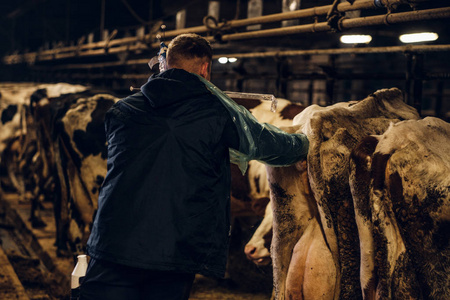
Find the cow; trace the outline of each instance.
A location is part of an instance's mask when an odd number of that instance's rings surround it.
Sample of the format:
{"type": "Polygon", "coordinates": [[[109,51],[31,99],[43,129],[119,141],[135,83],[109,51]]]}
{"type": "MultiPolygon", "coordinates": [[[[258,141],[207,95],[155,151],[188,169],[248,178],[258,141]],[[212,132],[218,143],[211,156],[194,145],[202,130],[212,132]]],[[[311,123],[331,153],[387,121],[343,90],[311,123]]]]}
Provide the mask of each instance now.
{"type": "Polygon", "coordinates": [[[428,117],[422,120],[408,120],[393,124],[381,135],[367,137],[353,150],[350,162],[350,185],[352,192],[359,236],[364,238],[364,242],[360,243],[361,261],[361,288],[365,299],[450,299],[450,246],[449,242],[450,204],[450,124],[434,117],[428,117]]]}
{"type": "MultiPolygon", "coordinates": [[[[257,266],[265,265],[269,264],[271,260],[270,249],[272,238],[272,233],[273,215],[272,208],[268,205],[265,211],[264,217],[261,223],[245,247],[245,253],[248,259],[254,262],[257,266]]],[[[291,127],[290,129],[288,126],[292,125],[292,121],[279,125],[287,131],[294,132],[291,127]]],[[[305,183],[304,186],[305,189],[309,189],[309,183],[305,183]]],[[[270,192],[270,188],[265,191],[269,197],[270,192]]],[[[300,118],[296,116],[291,116],[291,120],[293,120],[295,117],[300,118]]],[[[348,105],[344,103],[341,103],[336,106],[343,105],[348,105]]],[[[302,176],[306,176],[305,172],[302,176]]]]}
{"type": "MultiPolygon", "coordinates": [[[[82,245],[86,244],[94,214],[97,209],[97,201],[100,188],[107,170],[106,167],[107,151],[106,138],[104,130],[104,122],[105,114],[113,104],[119,100],[117,97],[109,94],[96,94],[90,97],[78,99],[75,105],[70,108],[62,119],[61,128],[61,149],[63,164],[66,168],[62,170],[67,176],[68,180],[66,184],[68,191],[65,195],[73,202],[74,209],[79,215],[79,222],[77,227],[80,231],[78,237],[82,245]]],[[[71,222],[76,221],[72,217],[71,222]]],[[[70,230],[72,236],[74,230],[70,230]]],[[[70,238],[74,239],[77,238],[73,236],[70,238]]],[[[67,203],[66,200],[62,203],[67,203]]]]}
{"type": "MultiPolygon", "coordinates": [[[[264,266],[268,265],[271,261],[270,254],[269,250],[272,239],[272,231],[273,215],[272,208],[269,202],[266,206],[263,219],[249,241],[247,243],[245,246],[244,251],[248,259],[254,263],[258,266],[264,266]]],[[[269,195],[270,197],[270,190],[269,195]]]]}
{"type": "Polygon", "coordinates": [[[25,98],[30,95],[36,85],[23,83],[19,85],[4,83],[0,85],[0,110],[1,114],[0,133],[0,163],[2,167],[6,172],[8,180],[3,180],[3,185],[8,187],[16,191],[20,194],[22,201],[25,197],[25,186],[24,179],[20,176],[19,165],[19,157],[24,155],[24,150],[30,139],[27,131],[26,120],[26,111],[27,107],[25,98]]]}
{"type": "Polygon", "coordinates": [[[271,252],[273,262],[275,295],[279,299],[363,299],[359,282],[360,274],[360,261],[359,244],[365,242],[358,234],[351,191],[349,183],[349,161],[350,153],[365,136],[383,134],[390,124],[410,119],[415,120],[420,118],[416,110],[404,103],[401,91],[395,88],[378,91],[361,101],[342,102],[328,107],[310,106],[293,119],[293,126],[285,130],[306,134],[311,142],[307,160],[285,168],[267,167],[273,211],[273,237],[271,252]]]}
{"type": "Polygon", "coordinates": [[[67,256],[83,252],[90,230],[89,230],[97,205],[98,192],[106,172],[106,139],[104,129],[104,119],[106,112],[119,98],[109,93],[93,91],[85,89],[80,91],[55,97],[50,97],[47,89],[39,89],[31,96],[30,101],[37,131],[39,150],[43,163],[41,174],[44,178],[51,177],[54,184],[54,205],[56,228],[56,242],[58,255],[67,256]]]}
{"type": "MultiPolygon", "coordinates": [[[[229,252],[228,271],[227,275],[235,282],[242,285],[243,288],[256,290],[267,289],[268,284],[272,282],[272,276],[271,267],[262,262],[256,266],[246,258],[245,251],[250,252],[244,246],[255,229],[255,225],[259,222],[264,215],[269,198],[269,190],[265,166],[261,163],[257,161],[250,161],[247,171],[244,175],[235,164],[231,164],[231,202],[232,232],[229,252]]],[[[292,118],[303,110],[304,106],[287,100],[278,98],[275,112],[271,111],[272,102],[252,99],[243,99],[233,98],[237,103],[248,109],[259,122],[273,124],[277,126],[286,126],[292,123],[292,118]]],[[[251,256],[257,257],[258,253],[249,253],[248,256],[251,260],[251,256]]],[[[258,262],[256,258],[253,262],[258,262]]]]}
{"type": "Polygon", "coordinates": [[[2,83],[0,86],[0,107],[1,111],[0,138],[0,148],[1,158],[0,162],[7,171],[10,187],[18,192],[22,201],[34,199],[35,195],[27,193],[27,197],[25,197],[25,192],[31,190],[36,175],[34,167],[39,164],[39,156],[37,155],[36,143],[37,141],[30,111],[29,100],[32,94],[37,90],[47,88],[51,96],[55,96],[65,92],[68,93],[85,89],[84,87],[62,83],[54,84],[20,83],[2,83]]]}
{"type": "MultiPolygon", "coordinates": [[[[272,220],[269,219],[272,215],[270,207],[268,204],[270,200],[269,195],[270,191],[267,180],[265,165],[257,161],[250,161],[247,173],[243,176],[236,165],[231,165],[232,176],[231,195],[231,211],[233,216],[254,215],[264,218],[253,237],[259,236],[259,232],[263,232],[267,228],[270,232],[263,234],[260,239],[256,238],[251,239],[245,246],[244,251],[248,259],[252,261],[259,266],[266,266],[270,261],[270,255],[265,245],[270,244],[271,237],[271,226],[272,220]]],[[[233,99],[239,104],[247,108],[258,121],[262,123],[268,123],[279,127],[291,125],[293,118],[306,108],[300,104],[284,99],[278,97],[277,102],[276,112],[271,112],[271,102],[252,99],[233,99]]]]}
{"type": "MultiPolygon", "coordinates": [[[[258,216],[264,216],[266,206],[269,201],[269,188],[267,182],[266,170],[263,164],[257,161],[250,161],[248,169],[244,176],[236,165],[231,164],[231,213],[234,217],[255,215],[258,216]]],[[[277,126],[287,126],[291,124],[294,117],[300,113],[304,109],[303,105],[295,103],[285,99],[278,98],[275,112],[271,111],[272,102],[268,101],[253,99],[234,98],[233,100],[238,104],[243,106],[250,111],[257,120],[262,123],[268,123],[277,126]]]]}

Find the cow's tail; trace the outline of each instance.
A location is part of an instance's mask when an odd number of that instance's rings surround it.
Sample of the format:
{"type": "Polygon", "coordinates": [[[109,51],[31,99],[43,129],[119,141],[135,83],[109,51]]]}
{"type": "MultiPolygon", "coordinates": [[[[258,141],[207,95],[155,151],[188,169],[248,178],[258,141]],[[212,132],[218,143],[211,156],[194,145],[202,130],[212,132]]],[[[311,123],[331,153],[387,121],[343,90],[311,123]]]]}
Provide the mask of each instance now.
{"type": "Polygon", "coordinates": [[[360,277],[361,289],[364,299],[375,299],[375,295],[377,282],[376,276],[374,250],[372,215],[370,202],[371,186],[372,157],[378,142],[378,138],[374,136],[368,136],[361,141],[353,150],[350,157],[350,175],[349,182],[352,195],[360,243],[360,277]]]}

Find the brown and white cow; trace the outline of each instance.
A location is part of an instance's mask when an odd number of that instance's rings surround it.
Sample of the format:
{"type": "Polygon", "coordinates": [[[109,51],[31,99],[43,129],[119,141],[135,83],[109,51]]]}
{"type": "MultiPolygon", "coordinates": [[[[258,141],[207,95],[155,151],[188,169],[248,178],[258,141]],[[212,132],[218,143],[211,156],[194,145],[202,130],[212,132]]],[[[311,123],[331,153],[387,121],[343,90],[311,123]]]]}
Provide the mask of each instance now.
{"type": "MultiPolygon", "coordinates": [[[[264,216],[266,207],[269,200],[269,190],[266,173],[265,166],[261,163],[257,161],[250,161],[248,169],[244,176],[236,165],[231,164],[231,214],[238,217],[251,215],[264,216]]],[[[268,123],[277,126],[288,126],[292,124],[293,118],[303,110],[304,106],[289,101],[285,99],[277,98],[277,104],[276,111],[272,113],[271,108],[272,102],[252,99],[234,99],[238,104],[243,106],[250,111],[257,120],[262,123],[268,123]]]]}
{"type": "Polygon", "coordinates": [[[274,285],[276,299],[333,299],[336,289],[336,279],[338,271],[333,260],[332,254],[328,246],[322,227],[319,211],[314,197],[310,188],[306,161],[301,161],[293,166],[281,168],[267,168],[271,191],[270,193],[273,212],[273,237],[271,249],[273,267],[274,285]]]}
{"type": "MultiPolygon", "coordinates": [[[[257,161],[250,161],[247,172],[243,177],[236,165],[231,165],[232,171],[232,180],[231,193],[232,197],[231,208],[233,216],[250,215],[264,216],[263,220],[254,234],[252,239],[246,244],[244,250],[247,258],[259,266],[267,265],[270,261],[270,255],[268,250],[271,240],[272,218],[271,220],[272,212],[268,204],[270,200],[270,190],[268,184],[265,165],[257,161]]],[[[233,99],[239,104],[247,108],[258,121],[262,123],[268,123],[279,127],[292,125],[292,119],[303,110],[304,106],[278,97],[277,102],[276,112],[271,112],[271,102],[249,99],[233,99]]]]}
{"type": "MultiPolygon", "coordinates": [[[[270,253],[269,251],[272,239],[273,219],[273,213],[270,201],[266,206],[263,219],[256,230],[253,234],[251,238],[245,246],[244,251],[248,259],[255,263],[258,266],[263,266],[268,265],[271,261],[270,253]]],[[[270,190],[269,195],[270,197],[270,190]]]]}
{"type": "Polygon", "coordinates": [[[364,242],[358,234],[349,182],[349,158],[351,152],[364,137],[374,134],[382,134],[391,124],[407,119],[419,119],[418,113],[414,109],[404,104],[401,92],[397,88],[379,91],[359,102],[340,103],[327,107],[310,106],[294,119],[295,126],[290,129],[305,133],[311,142],[307,162],[299,162],[294,166],[283,168],[267,167],[274,216],[273,229],[272,255],[274,271],[274,282],[277,299],[362,299],[362,294],[359,281],[360,275],[360,242],[364,242]]]}
{"type": "Polygon", "coordinates": [[[383,135],[369,137],[363,140],[352,153],[351,162],[350,185],[352,192],[359,235],[365,241],[360,243],[361,251],[361,286],[365,299],[450,299],[450,246],[449,242],[450,204],[450,124],[440,119],[428,117],[422,120],[410,120],[392,124],[383,135]]]}

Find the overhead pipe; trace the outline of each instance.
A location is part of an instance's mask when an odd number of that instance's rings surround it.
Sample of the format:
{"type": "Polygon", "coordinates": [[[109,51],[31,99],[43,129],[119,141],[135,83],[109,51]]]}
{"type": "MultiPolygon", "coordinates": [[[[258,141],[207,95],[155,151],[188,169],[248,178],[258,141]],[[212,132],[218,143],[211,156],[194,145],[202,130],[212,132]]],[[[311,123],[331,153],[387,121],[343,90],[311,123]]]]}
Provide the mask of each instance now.
{"type": "MultiPolygon", "coordinates": [[[[381,25],[386,25],[414,21],[421,21],[433,19],[446,18],[450,18],[450,7],[446,7],[444,8],[440,8],[398,13],[389,13],[385,15],[381,15],[349,19],[347,18],[343,18],[338,22],[339,30],[349,29],[368,26],[381,25]]],[[[326,22],[319,22],[321,23],[316,23],[293,26],[283,28],[269,29],[250,32],[237,33],[224,35],[222,37],[222,41],[228,41],[258,38],[280,36],[303,33],[308,33],[330,31],[334,29],[326,22]]]]}
{"type": "Polygon", "coordinates": [[[293,56],[320,55],[332,55],[355,54],[387,53],[397,53],[420,52],[439,52],[450,51],[450,45],[409,45],[405,46],[374,47],[360,48],[349,48],[327,49],[296,50],[276,51],[241,53],[235,53],[215,55],[212,57],[216,59],[222,56],[241,58],[257,58],[270,57],[293,56]]]}
{"type": "MultiPolygon", "coordinates": [[[[414,53],[437,52],[441,52],[450,51],[450,45],[408,45],[406,46],[374,47],[360,48],[346,48],[324,49],[300,50],[274,51],[261,52],[243,53],[219,54],[213,55],[213,60],[223,56],[239,58],[254,58],[275,57],[321,55],[342,55],[382,53],[414,53]]],[[[52,70],[67,69],[89,69],[113,67],[127,65],[146,65],[150,59],[134,59],[123,62],[108,62],[84,64],[67,64],[55,66],[51,66],[52,70]]],[[[43,66],[37,66],[36,69],[40,70],[44,70],[47,68],[43,66]]]]}
{"type": "MultiPolygon", "coordinates": [[[[405,80],[407,76],[403,73],[360,73],[344,74],[338,73],[333,77],[337,80],[405,80]]],[[[88,73],[70,73],[71,78],[83,79],[87,78],[94,79],[116,78],[121,79],[140,79],[147,80],[150,74],[146,73],[125,74],[119,73],[100,73],[96,74],[88,73]]],[[[327,78],[326,74],[316,73],[303,73],[299,74],[295,74],[283,79],[283,81],[298,80],[303,80],[307,81],[312,80],[326,80],[327,78]]],[[[449,74],[443,73],[428,73],[419,78],[423,80],[443,80],[450,80],[449,74]]],[[[256,74],[252,75],[249,75],[240,80],[256,80],[260,79],[269,80],[276,80],[276,76],[263,76],[256,74]]],[[[231,75],[215,74],[213,79],[237,79],[231,75]]],[[[68,73],[64,72],[57,72],[56,77],[64,78],[68,73]]],[[[140,89],[135,87],[130,88],[131,91],[137,91],[140,89]]]]}
{"type": "MultiPolygon", "coordinates": [[[[121,49],[119,51],[127,50],[127,48],[122,48],[132,44],[141,42],[143,46],[147,46],[147,41],[153,41],[155,38],[155,33],[145,34],[144,38],[140,38],[136,36],[111,40],[108,44],[104,41],[74,46],[65,47],[24,54],[22,56],[29,54],[31,55],[29,59],[39,57],[39,60],[47,60],[80,56],[82,52],[92,50],[91,55],[106,54],[106,49],[111,50],[117,46],[121,49]],[[61,55],[66,52],[68,55],[61,55]]],[[[309,8],[257,17],[239,20],[232,20],[225,22],[218,23],[217,28],[222,28],[226,26],[226,30],[250,25],[268,23],[287,20],[326,15],[333,5],[324,6],[309,8]]],[[[344,12],[357,10],[374,9],[381,6],[394,5],[405,3],[410,3],[411,0],[357,0],[352,4],[345,2],[338,4],[336,8],[336,12],[344,12]]],[[[205,25],[164,32],[165,36],[169,38],[185,33],[197,33],[197,34],[209,32],[215,29],[205,25]]],[[[13,56],[21,56],[19,55],[11,55],[4,58],[7,63],[16,63],[17,59],[13,59],[13,56]]],[[[152,43],[150,48],[158,48],[160,43],[152,43]]],[[[421,2],[426,0],[417,0],[421,2]]],[[[214,39],[211,36],[210,40],[214,39]]],[[[107,52],[113,53],[118,51],[111,52],[107,52]]]]}
{"type": "MultiPolygon", "coordinates": [[[[417,11],[397,13],[349,19],[342,18],[339,24],[340,30],[369,26],[388,24],[393,24],[405,22],[430,20],[431,19],[446,18],[450,17],[450,7],[440,8],[417,11]]],[[[228,41],[267,37],[279,36],[292,34],[318,32],[330,31],[334,29],[326,22],[322,22],[320,23],[316,23],[300,25],[282,28],[270,29],[249,32],[229,34],[221,37],[222,41],[228,41]]],[[[132,46],[134,47],[124,46],[109,49],[109,53],[118,53],[120,52],[138,49],[144,50],[146,46],[144,45],[132,46]]],[[[155,48],[159,47],[159,43],[153,43],[151,47],[155,48]]],[[[102,49],[95,50],[97,55],[102,53],[102,49]]],[[[207,37],[210,41],[214,41],[214,37],[207,37]]],[[[91,52],[85,55],[92,55],[95,53],[91,52]]]]}
{"type": "MultiPolygon", "coordinates": [[[[217,25],[218,29],[223,27],[227,29],[235,28],[258,24],[271,23],[280,21],[327,15],[329,11],[333,8],[333,5],[322,6],[292,11],[245,19],[237,20],[231,20],[226,22],[222,22],[217,25]]],[[[345,2],[339,3],[336,7],[336,12],[345,12],[349,11],[373,9],[395,5],[410,3],[410,0],[357,0],[352,4],[345,2]]],[[[168,31],[164,34],[168,37],[173,37],[183,33],[199,33],[199,32],[189,31],[190,28],[185,28],[187,29],[168,31]]],[[[191,28],[197,30],[202,30],[201,32],[205,32],[210,30],[205,26],[200,26],[191,28]],[[204,29],[208,30],[203,31],[204,29]]],[[[423,2],[428,0],[418,0],[423,2]]]]}
{"type": "MultiPolygon", "coordinates": [[[[149,48],[159,48],[159,42],[148,44],[144,41],[154,40],[153,34],[147,34],[140,40],[136,37],[130,37],[114,40],[61,48],[37,52],[33,52],[20,55],[12,55],[3,57],[6,64],[10,64],[24,62],[31,62],[65,58],[111,54],[132,51],[146,50],[149,48]]],[[[342,18],[339,24],[340,30],[366,26],[399,23],[402,22],[450,17],[450,7],[433,9],[409,12],[397,13],[350,19],[342,18]]],[[[317,23],[293,26],[283,28],[271,29],[222,35],[221,41],[227,41],[266,37],[312,32],[329,31],[333,29],[327,22],[317,23]]],[[[327,14],[332,5],[317,7],[241,20],[233,20],[227,23],[231,28],[264,23],[307,17],[322,15],[327,14]]],[[[341,12],[364,9],[375,8],[381,5],[390,5],[405,3],[420,2],[426,0],[357,0],[352,5],[346,2],[339,4],[336,9],[341,12]]],[[[189,32],[196,33],[206,32],[210,30],[205,26],[200,26],[164,32],[166,37],[170,37],[189,32]]],[[[208,40],[213,41],[215,37],[207,37],[208,40]]],[[[219,23],[218,27],[222,26],[223,23],[219,23]]]]}
{"type": "MultiPolygon", "coordinates": [[[[215,28],[223,28],[230,29],[244,27],[250,25],[270,23],[288,20],[326,15],[333,6],[334,5],[326,5],[324,6],[316,7],[287,12],[280,13],[238,20],[232,20],[218,23],[215,28]]],[[[357,0],[352,4],[345,2],[339,3],[336,8],[336,12],[346,12],[351,11],[373,9],[402,4],[411,3],[411,0],[357,0]]],[[[199,26],[168,31],[164,32],[166,37],[174,37],[180,34],[189,33],[204,33],[216,29],[205,25],[199,26]]],[[[145,38],[154,38],[154,36],[147,34],[145,38]]],[[[133,38],[128,38],[127,42],[131,42],[133,38]]],[[[429,1],[427,0],[415,0],[422,2],[429,1]]],[[[101,42],[96,46],[101,47],[101,42]]]]}

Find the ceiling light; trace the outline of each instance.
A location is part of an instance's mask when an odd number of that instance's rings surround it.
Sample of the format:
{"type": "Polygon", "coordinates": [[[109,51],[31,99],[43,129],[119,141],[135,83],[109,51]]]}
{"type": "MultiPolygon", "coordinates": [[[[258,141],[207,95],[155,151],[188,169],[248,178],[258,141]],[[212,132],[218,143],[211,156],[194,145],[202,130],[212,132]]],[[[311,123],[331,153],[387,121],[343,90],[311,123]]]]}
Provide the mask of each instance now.
{"type": "Polygon", "coordinates": [[[233,57],[229,57],[231,58],[228,58],[228,62],[233,63],[237,61],[237,58],[233,57]]]}
{"type": "Polygon", "coordinates": [[[421,33],[404,34],[399,37],[399,38],[401,42],[406,43],[426,42],[427,41],[434,41],[438,39],[438,34],[437,34],[433,32],[423,32],[421,33]]]}
{"type": "Polygon", "coordinates": [[[224,64],[228,62],[228,58],[226,57],[221,57],[218,59],[219,63],[224,64]]]}
{"type": "Polygon", "coordinates": [[[373,38],[369,35],[343,35],[340,37],[340,41],[343,43],[348,44],[358,44],[365,43],[365,44],[369,43],[372,39],[373,38]]]}

